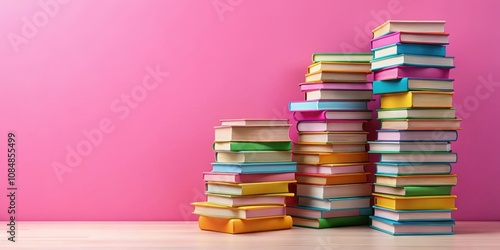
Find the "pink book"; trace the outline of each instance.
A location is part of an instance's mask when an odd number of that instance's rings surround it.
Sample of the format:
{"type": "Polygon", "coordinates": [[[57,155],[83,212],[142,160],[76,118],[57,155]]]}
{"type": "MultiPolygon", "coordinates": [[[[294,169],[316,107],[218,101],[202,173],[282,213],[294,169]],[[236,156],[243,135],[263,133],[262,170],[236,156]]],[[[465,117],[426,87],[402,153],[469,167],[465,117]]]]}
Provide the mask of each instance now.
{"type": "Polygon", "coordinates": [[[386,46],[397,43],[406,43],[427,44],[444,45],[449,44],[449,34],[443,33],[424,33],[402,32],[395,32],[372,40],[371,43],[372,49],[386,46]]]}
{"type": "Polygon", "coordinates": [[[450,69],[448,68],[434,68],[426,67],[404,66],[395,66],[397,67],[392,67],[379,70],[374,73],[374,80],[386,80],[402,78],[408,77],[409,78],[422,78],[445,79],[449,79],[449,75],[450,69]]]}
{"type": "Polygon", "coordinates": [[[295,180],[295,173],[276,173],[254,174],[239,174],[235,173],[215,172],[203,172],[204,177],[204,181],[226,182],[235,183],[240,183],[263,182],[287,181],[295,180]]]}
{"type": "Polygon", "coordinates": [[[293,112],[293,116],[296,121],[318,121],[339,120],[372,120],[372,111],[296,111],[298,112],[293,112]]]}
{"type": "Polygon", "coordinates": [[[302,83],[300,85],[300,89],[302,92],[309,91],[325,89],[328,90],[372,90],[372,84],[368,82],[366,83],[316,83],[318,84],[302,83]]]}

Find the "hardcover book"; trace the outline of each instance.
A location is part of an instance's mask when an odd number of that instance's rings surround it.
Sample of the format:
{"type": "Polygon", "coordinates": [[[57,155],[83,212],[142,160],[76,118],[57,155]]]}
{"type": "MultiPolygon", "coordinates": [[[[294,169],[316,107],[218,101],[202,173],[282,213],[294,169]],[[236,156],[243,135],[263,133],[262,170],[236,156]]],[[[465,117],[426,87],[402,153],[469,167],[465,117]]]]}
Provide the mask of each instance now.
{"type": "MultiPolygon", "coordinates": [[[[452,219],[451,214],[453,210],[394,210],[381,207],[374,206],[374,216],[394,221],[404,222],[419,221],[451,221],[452,219]]],[[[288,207],[287,210],[288,213],[288,207]]]]}
{"type": "Polygon", "coordinates": [[[292,141],[280,141],[276,142],[271,142],[213,142],[213,149],[216,151],[287,151],[291,150],[292,145],[292,141]]]}
{"type": "Polygon", "coordinates": [[[375,59],[372,60],[372,71],[385,68],[397,66],[414,66],[433,67],[454,68],[454,57],[425,56],[423,55],[399,54],[397,55],[388,56],[375,59]]]}
{"type": "Polygon", "coordinates": [[[453,79],[433,79],[411,78],[399,78],[401,79],[387,80],[378,80],[373,82],[373,94],[383,94],[403,92],[414,91],[440,91],[449,92],[453,91],[453,79]]]}
{"type": "Polygon", "coordinates": [[[389,20],[384,23],[372,31],[373,35],[373,38],[377,38],[390,33],[395,32],[411,32],[440,33],[444,33],[444,29],[445,21],[438,20],[434,21],[410,20],[389,20]]]}
{"type": "Polygon", "coordinates": [[[374,192],[377,193],[393,195],[404,196],[422,196],[443,195],[451,195],[452,186],[404,186],[402,187],[385,185],[377,183],[374,183],[374,192]]]}
{"type": "Polygon", "coordinates": [[[204,216],[200,216],[198,221],[199,227],[202,230],[221,232],[233,234],[256,232],[277,230],[290,229],[293,223],[292,218],[289,216],[277,217],[250,219],[245,220],[241,219],[228,219],[208,217],[204,216]]]}
{"type": "Polygon", "coordinates": [[[293,112],[293,116],[296,121],[312,121],[335,120],[372,120],[372,111],[370,110],[368,111],[303,111],[293,112]]]}
{"type": "Polygon", "coordinates": [[[326,228],[341,227],[348,226],[369,225],[369,216],[347,216],[345,217],[322,218],[316,219],[312,219],[296,217],[292,217],[293,219],[293,225],[302,227],[315,228],[319,229],[326,228]]]}
{"type": "Polygon", "coordinates": [[[445,33],[425,33],[419,32],[421,33],[415,32],[395,32],[376,38],[371,41],[371,48],[377,48],[386,46],[397,43],[423,44],[445,45],[449,44],[449,34],[445,33]]]}
{"type": "Polygon", "coordinates": [[[372,57],[372,53],[370,52],[347,53],[340,53],[320,52],[316,52],[318,53],[313,53],[312,57],[312,61],[315,62],[349,62],[368,63],[370,62],[372,57]]]}
{"type": "Polygon", "coordinates": [[[447,163],[413,163],[405,162],[385,163],[377,162],[376,165],[377,173],[381,174],[390,175],[407,175],[430,174],[450,174],[452,169],[451,164],[447,163]]]}
{"type": "Polygon", "coordinates": [[[368,215],[372,215],[372,210],[370,207],[364,208],[358,208],[336,209],[331,210],[327,209],[323,209],[310,207],[294,206],[295,207],[286,207],[287,216],[288,215],[295,217],[307,218],[311,219],[330,218],[351,216],[368,215]]]}
{"type": "MultiPolygon", "coordinates": [[[[360,183],[358,184],[353,184],[331,185],[319,185],[301,184],[297,184],[297,196],[301,196],[320,199],[338,198],[359,197],[367,196],[371,195],[372,189],[372,183],[360,183]]],[[[300,197],[299,199],[299,205],[308,206],[304,204],[300,204],[300,197]]]]}
{"type": "Polygon", "coordinates": [[[352,163],[359,162],[359,163],[368,161],[368,152],[361,152],[339,153],[312,153],[298,152],[293,154],[293,161],[302,164],[310,164],[314,165],[344,163],[352,163]]]}
{"type": "Polygon", "coordinates": [[[416,235],[448,235],[453,234],[453,227],[456,223],[452,220],[446,221],[432,221],[434,222],[427,221],[423,221],[401,222],[389,220],[382,218],[374,216],[369,216],[372,220],[371,225],[372,228],[395,236],[416,235]]]}
{"type": "Polygon", "coordinates": [[[369,101],[363,100],[359,100],[355,101],[316,101],[294,102],[290,102],[289,107],[289,111],[304,111],[327,110],[367,110],[367,102],[369,101]]]}
{"type": "Polygon", "coordinates": [[[397,43],[381,47],[372,49],[374,59],[401,54],[427,55],[430,56],[439,56],[443,57],[446,56],[446,47],[441,45],[419,44],[415,44],[397,43]]]}
{"type": "Polygon", "coordinates": [[[277,173],[292,172],[296,172],[297,167],[295,162],[274,162],[252,163],[222,163],[214,162],[216,163],[211,163],[212,167],[212,172],[219,172],[240,173],[244,174],[259,173],[277,173]]]}
{"type": "Polygon", "coordinates": [[[298,196],[298,205],[301,206],[320,209],[327,210],[350,209],[360,209],[368,207],[371,205],[371,196],[355,196],[339,198],[327,198],[321,199],[323,198],[307,197],[302,197],[298,196]]]}
{"type": "Polygon", "coordinates": [[[450,68],[439,68],[427,67],[405,66],[397,66],[393,67],[390,67],[378,70],[374,72],[374,80],[390,80],[402,78],[416,78],[439,79],[449,79],[450,68]]]}
{"type": "Polygon", "coordinates": [[[353,184],[358,183],[367,183],[368,179],[369,172],[364,172],[362,173],[336,174],[329,175],[321,174],[297,173],[296,177],[297,183],[304,184],[327,185],[353,184]]]}
{"type": "Polygon", "coordinates": [[[456,210],[455,206],[455,202],[456,196],[454,195],[416,196],[410,196],[406,197],[402,196],[386,195],[384,194],[374,193],[374,205],[381,207],[396,210],[456,210]]]}
{"type": "Polygon", "coordinates": [[[269,217],[286,216],[286,210],[284,204],[278,205],[267,205],[249,206],[233,207],[223,206],[208,202],[194,202],[190,203],[196,208],[193,213],[204,216],[221,218],[234,219],[248,219],[264,217],[269,217]]]}
{"type": "Polygon", "coordinates": [[[380,102],[380,106],[382,109],[389,108],[452,108],[452,102],[453,92],[446,92],[424,91],[411,91],[407,92],[388,94],[381,95],[380,102]]]}
{"type": "Polygon", "coordinates": [[[245,183],[237,183],[215,182],[207,182],[206,187],[207,193],[219,194],[228,195],[242,195],[240,196],[249,195],[274,194],[281,193],[289,193],[289,184],[296,181],[280,181],[278,182],[267,182],[245,183]]]}

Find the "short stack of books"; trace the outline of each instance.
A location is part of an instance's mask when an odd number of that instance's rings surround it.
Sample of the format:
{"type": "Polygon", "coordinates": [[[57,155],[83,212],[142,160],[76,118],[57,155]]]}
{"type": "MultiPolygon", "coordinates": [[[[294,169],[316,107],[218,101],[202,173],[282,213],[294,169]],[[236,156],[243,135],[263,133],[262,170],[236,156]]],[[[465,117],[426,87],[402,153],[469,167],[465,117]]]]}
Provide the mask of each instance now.
{"type": "Polygon", "coordinates": [[[199,229],[229,233],[243,233],[287,229],[292,228],[292,218],[286,215],[286,198],[295,195],[289,191],[289,183],[295,183],[296,162],[292,162],[291,141],[289,137],[290,125],[287,120],[238,119],[221,120],[221,126],[215,126],[215,140],[213,147],[216,153],[216,162],[212,163],[212,171],[204,173],[206,188],[207,201],[191,203],[195,208],[194,213],[199,215],[199,229]]]}
{"type": "Polygon", "coordinates": [[[371,73],[370,67],[371,53],[315,53],[313,57],[313,64],[308,67],[305,82],[300,84],[300,89],[305,95],[305,101],[291,102],[289,108],[297,122],[298,142],[294,143],[294,160],[298,163],[296,176],[297,182],[296,190],[297,200],[297,206],[287,206],[287,214],[292,216],[294,226],[298,226],[314,228],[324,228],[360,225],[368,225],[369,217],[372,213],[371,203],[372,184],[368,182],[369,173],[363,169],[368,162],[368,154],[366,149],[367,137],[368,132],[364,132],[363,124],[372,117],[372,112],[368,108],[368,103],[372,98],[372,84],[367,78],[371,73]]]}
{"type": "Polygon", "coordinates": [[[445,21],[388,21],[373,31],[374,38],[371,43],[373,52],[372,69],[374,73],[373,92],[380,95],[381,108],[377,111],[382,130],[377,131],[377,141],[369,142],[370,152],[380,154],[380,162],[376,163],[377,167],[374,188],[374,213],[370,227],[394,235],[453,234],[454,221],[450,214],[455,208],[455,196],[451,194],[451,189],[457,182],[457,176],[451,173],[451,164],[457,161],[457,155],[451,151],[451,141],[457,140],[457,131],[460,127],[460,119],[456,118],[455,111],[452,107],[453,87],[453,79],[449,79],[449,70],[454,67],[454,57],[446,57],[446,46],[449,42],[448,37],[444,30],[445,21]]]}

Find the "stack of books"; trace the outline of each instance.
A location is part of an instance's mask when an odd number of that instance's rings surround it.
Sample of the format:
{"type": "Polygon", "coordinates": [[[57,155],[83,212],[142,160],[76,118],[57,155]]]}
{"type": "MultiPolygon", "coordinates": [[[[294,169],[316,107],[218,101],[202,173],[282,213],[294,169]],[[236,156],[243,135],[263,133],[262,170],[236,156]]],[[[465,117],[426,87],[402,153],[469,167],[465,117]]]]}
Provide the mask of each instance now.
{"type": "Polygon", "coordinates": [[[204,180],[206,184],[207,202],[192,202],[195,208],[194,213],[199,215],[199,229],[229,233],[243,233],[287,229],[292,228],[292,218],[286,215],[285,203],[288,197],[295,196],[289,190],[289,184],[295,183],[296,162],[292,162],[291,141],[289,137],[290,125],[287,120],[238,119],[221,120],[221,126],[215,126],[215,141],[212,146],[216,154],[216,162],[212,163],[212,171],[204,173],[204,180]]]}
{"type": "Polygon", "coordinates": [[[297,205],[287,207],[287,214],[292,216],[294,226],[298,226],[314,228],[325,228],[356,225],[369,225],[369,216],[372,212],[371,203],[372,184],[368,182],[369,173],[364,168],[368,161],[368,155],[366,147],[368,132],[364,132],[363,124],[372,117],[372,112],[368,108],[368,103],[372,98],[372,84],[367,78],[371,73],[370,67],[371,53],[315,53],[313,57],[313,64],[308,67],[305,82],[300,84],[300,89],[305,95],[305,101],[291,102],[289,108],[297,122],[298,142],[294,143],[294,160],[298,163],[296,176],[297,182],[296,189],[297,205]]]}
{"type": "Polygon", "coordinates": [[[451,173],[451,163],[457,162],[457,155],[451,151],[451,142],[457,140],[457,131],[460,127],[460,122],[452,105],[453,89],[453,79],[449,78],[450,69],[454,67],[454,58],[446,56],[446,46],[449,42],[448,37],[444,30],[445,21],[388,21],[373,31],[374,38],[371,42],[373,55],[372,66],[374,73],[373,92],[380,95],[381,108],[377,112],[381,125],[381,130],[377,131],[377,141],[369,142],[370,152],[380,154],[380,162],[376,163],[377,168],[374,187],[374,212],[371,227],[393,235],[452,234],[454,222],[450,213],[455,209],[455,196],[451,194],[451,189],[457,182],[457,176],[451,173]]]}

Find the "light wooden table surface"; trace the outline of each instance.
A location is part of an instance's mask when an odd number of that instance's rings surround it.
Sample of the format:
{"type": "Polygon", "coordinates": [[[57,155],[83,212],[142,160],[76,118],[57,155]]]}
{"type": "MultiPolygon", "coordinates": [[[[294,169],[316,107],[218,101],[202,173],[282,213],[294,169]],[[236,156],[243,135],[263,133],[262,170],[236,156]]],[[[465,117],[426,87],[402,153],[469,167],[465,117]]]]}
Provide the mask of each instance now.
{"type": "Polygon", "coordinates": [[[386,250],[395,249],[459,249],[476,250],[491,249],[500,250],[500,222],[458,222],[455,228],[456,234],[448,236],[401,236],[395,237],[371,229],[367,227],[352,227],[316,230],[314,229],[296,228],[289,230],[233,235],[199,230],[196,222],[19,222],[16,243],[8,242],[5,226],[0,226],[0,250],[21,249],[34,249],[38,250],[51,249],[118,249],[122,250],[135,249],[143,249],[147,250],[160,249],[248,249],[256,250],[269,249],[312,249],[316,250],[351,249],[382,249],[386,250]]]}

